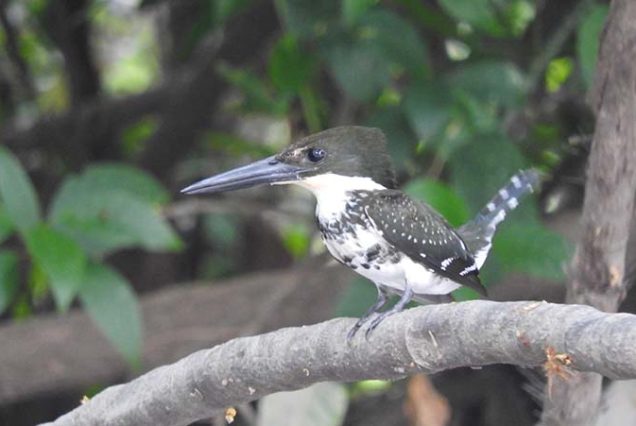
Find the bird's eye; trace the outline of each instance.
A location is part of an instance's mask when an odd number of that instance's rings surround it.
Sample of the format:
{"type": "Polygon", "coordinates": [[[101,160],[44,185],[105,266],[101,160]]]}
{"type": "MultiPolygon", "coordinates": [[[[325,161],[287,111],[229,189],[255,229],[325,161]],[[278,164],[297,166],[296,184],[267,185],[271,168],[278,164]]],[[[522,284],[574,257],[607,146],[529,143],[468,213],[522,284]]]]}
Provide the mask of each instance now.
{"type": "Polygon", "coordinates": [[[310,148],[307,154],[308,159],[312,162],[318,162],[325,158],[326,154],[325,150],[321,148],[310,148]]]}

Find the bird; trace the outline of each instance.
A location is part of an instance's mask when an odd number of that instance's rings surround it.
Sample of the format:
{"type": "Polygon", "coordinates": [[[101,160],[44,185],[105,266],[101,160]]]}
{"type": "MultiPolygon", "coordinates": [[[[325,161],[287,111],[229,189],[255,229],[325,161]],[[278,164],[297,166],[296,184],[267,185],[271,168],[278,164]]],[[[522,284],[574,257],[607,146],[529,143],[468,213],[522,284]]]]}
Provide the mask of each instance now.
{"type": "Polygon", "coordinates": [[[340,126],[307,136],[290,145],[277,154],[199,181],[181,190],[185,194],[217,193],[266,184],[274,185],[293,184],[308,189],[316,198],[315,218],[323,241],[331,255],[338,261],[373,282],[377,289],[377,300],[355,324],[346,337],[349,343],[361,327],[367,326],[365,334],[367,339],[384,319],[403,310],[409,302],[436,303],[452,301],[451,292],[465,285],[486,297],[486,291],[478,275],[489,253],[496,228],[517,205],[522,197],[533,190],[539,184],[539,173],[533,169],[519,171],[494,196],[473,219],[455,229],[437,212],[425,202],[412,198],[396,188],[395,172],[387,148],[387,138],[380,129],[358,126],[340,126]],[[390,295],[396,295],[400,298],[392,307],[385,309],[390,295]]]}

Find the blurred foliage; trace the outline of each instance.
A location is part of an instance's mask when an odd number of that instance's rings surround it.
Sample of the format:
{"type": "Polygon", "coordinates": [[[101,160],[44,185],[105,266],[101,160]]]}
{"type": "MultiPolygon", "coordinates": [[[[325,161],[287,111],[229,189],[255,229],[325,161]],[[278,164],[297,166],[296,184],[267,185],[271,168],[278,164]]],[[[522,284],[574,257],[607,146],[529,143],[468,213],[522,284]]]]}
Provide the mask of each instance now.
{"type": "Polygon", "coordinates": [[[574,66],[573,61],[569,58],[556,58],[551,60],[548,66],[545,79],[546,88],[548,92],[555,92],[559,90],[571,75],[574,66]]]}
{"type": "Polygon", "coordinates": [[[31,182],[18,161],[8,150],[0,147],[0,229],[6,239],[14,228],[26,247],[29,258],[30,277],[28,291],[19,299],[18,255],[12,250],[0,250],[0,314],[15,301],[15,317],[23,317],[28,306],[24,304],[25,298],[41,299],[50,291],[59,311],[66,311],[77,296],[98,326],[132,365],[138,364],[141,356],[141,322],[137,300],[128,281],[104,262],[104,256],[124,248],[135,247],[161,251],[180,249],[181,241],[159,213],[158,207],[169,199],[167,193],[153,178],[139,170],[125,164],[101,164],[89,166],[80,176],[69,175],[53,197],[46,219],[41,218],[40,206],[31,182]]]}
{"type": "Polygon", "coordinates": [[[608,6],[604,4],[599,4],[593,6],[587,14],[580,20],[577,32],[577,53],[584,82],[589,87],[591,86],[596,66],[597,54],[600,41],[600,37],[608,11],[608,6]]]}

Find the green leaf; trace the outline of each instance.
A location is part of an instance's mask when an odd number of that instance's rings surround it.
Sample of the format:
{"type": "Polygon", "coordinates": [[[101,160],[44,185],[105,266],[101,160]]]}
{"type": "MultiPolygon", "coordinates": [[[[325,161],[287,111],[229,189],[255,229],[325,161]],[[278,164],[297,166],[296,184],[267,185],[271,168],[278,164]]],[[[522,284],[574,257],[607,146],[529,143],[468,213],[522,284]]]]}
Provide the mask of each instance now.
{"type": "Polygon", "coordinates": [[[418,81],[411,85],[408,91],[404,102],[405,114],[411,127],[423,143],[428,143],[438,135],[440,134],[451,118],[452,99],[449,95],[450,91],[443,83],[435,82],[418,81]]]}
{"type": "Polygon", "coordinates": [[[0,203],[0,244],[4,241],[12,234],[14,230],[14,226],[12,221],[9,215],[4,206],[0,203]]]}
{"type": "Polygon", "coordinates": [[[331,44],[325,49],[324,54],[335,79],[343,90],[356,100],[363,102],[371,101],[380,94],[382,90],[390,81],[390,68],[385,56],[378,46],[371,43],[342,40],[331,44]]]}
{"type": "Polygon", "coordinates": [[[270,87],[255,74],[244,69],[234,68],[224,64],[216,66],[216,70],[222,78],[232,85],[240,89],[244,97],[240,105],[245,112],[265,112],[269,114],[280,115],[286,114],[288,107],[287,99],[279,99],[275,97],[270,87]]]}
{"type": "Polygon", "coordinates": [[[13,300],[18,289],[19,282],[18,279],[18,257],[13,251],[2,250],[0,253],[0,314],[2,314],[9,306],[13,300]]]}
{"type": "Polygon", "coordinates": [[[513,221],[510,225],[502,228],[495,238],[493,246],[494,252],[508,271],[521,271],[542,278],[559,280],[564,278],[564,265],[571,255],[572,249],[561,236],[549,230],[537,222],[529,221],[513,221]]]}
{"type": "Polygon", "coordinates": [[[448,161],[452,172],[452,182],[458,193],[467,203],[470,211],[476,213],[487,203],[499,188],[506,184],[513,174],[524,167],[524,160],[518,148],[503,135],[496,133],[475,135],[472,141],[459,150],[455,151],[448,161]]]}
{"type": "Polygon", "coordinates": [[[147,200],[150,196],[156,199],[157,195],[147,194],[140,198],[137,190],[144,185],[131,184],[131,188],[127,189],[119,188],[117,183],[111,189],[99,184],[92,173],[84,176],[68,178],[53,200],[49,218],[56,228],[61,230],[76,240],[92,255],[99,256],[121,248],[137,246],[150,250],[178,250],[181,246],[180,241],[175,233],[161,216],[156,206],[147,200]]]}
{"type": "Polygon", "coordinates": [[[403,190],[408,194],[425,201],[446,218],[451,225],[458,226],[466,222],[469,218],[469,214],[467,206],[463,199],[450,187],[442,182],[419,178],[411,181],[403,190]]]}
{"type": "Polygon", "coordinates": [[[55,222],[55,228],[72,238],[92,257],[98,258],[120,249],[134,247],[139,245],[138,239],[133,235],[128,232],[128,228],[117,221],[98,217],[80,217],[72,215],[68,215],[55,222]]]}
{"type": "Polygon", "coordinates": [[[341,6],[341,10],[342,18],[345,24],[349,26],[355,24],[360,17],[372,6],[379,2],[377,0],[343,0],[341,6]]]}
{"type": "Polygon", "coordinates": [[[364,102],[374,100],[389,83],[393,75],[405,70],[415,77],[426,77],[429,73],[426,48],[416,30],[406,21],[394,13],[382,10],[371,10],[360,17],[357,27],[348,34],[335,32],[323,44],[323,53],[336,80],[345,92],[357,100],[364,102]]]}
{"type": "Polygon", "coordinates": [[[102,189],[122,191],[131,195],[138,199],[152,203],[162,204],[169,200],[169,194],[159,183],[156,179],[140,169],[121,163],[105,163],[88,166],[81,176],[84,185],[98,191],[102,189]]]}
{"type": "Polygon", "coordinates": [[[309,426],[338,426],[343,423],[348,404],[348,398],[344,385],[332,382],[321,382],[301,390],[290,392],[281,392],[265,396],[260,400],[257,421],[257,426],[267,426],[271,425],[282,426],[294,426],[298,425],[309,426]]]}
{"type": "Polygon", "coordinates": [[[506,9],[505,16],[507,22],[507,26],[511,35],[517,37],[522,36],[531,22],[535,17],[535,7],[534,2],[526,0],[512,0],[506,9]]]}
{"type": "Polygon", "coordinates": [[[61,312],[67,310],[71,302],[83,284],[87,259],[83,250],[74,240],[44,224],[34,228],[26,234],[26,244],[30,254],[44,272],[50,281],[50,285],[58,308],[61,312]]]}
{"type": "Polygon", "coordinates": [[[268,72],[270,78],[275,87],[282,92],[296,95],[300,93],[302,88],[309,83],[312,76],[315,70],[315,59],[310,53],[301,49],[297,40],[291,34],[286,34],[277,42],[272,51],[269,63],[268,72]]]}
{"type": "Polygon", "coordinates": [[[98,264],[90,263],[86,269],[85,282],[81,289],[79,296],[86,311],[100,329],[108,338],[130,364],[137,367],[141,358],[142,328],[140,311],[135,294],[126,279],[109,267],[98,264]]]}
{"type": "Polygon", "coordinates": [[[466,23],[495,37],[518,36],[522,35],[530,22],[533,18],[535,13],[533,3],[527,0],[440,0],[440,4],[446,12],[460,22],[466,23]]]}
{"type": "Polygon", "coordinates": [[[487,103],[492,103],[506,107],[512,107],[519,106],[524,99],[526,88],[525,78],[514,64],[508,62],[488,60],[464,65],[448,77],[448,86],[471,95],[481,101],[487,103]]]}
{"type": "Polygon", "coordinates": [[[458,21],[467,23],[494,36],[503,36],[507,34],[502,24],[498,19],[494,6],[496,2],[491,0],[440,0],[439,4],[446,12],[458,21]]]}
{"type": "Polygon", "coordinates": [[[32,183],[16,157],[7,149],[0,145],[0,195],[7,213],[16,227],[21,233],[25,233],[39,222],[41,217],[39,204],[32,183]]]}
{"type": "Polygon", "coordinates": [[[282,19],[288,31],[299,38],[307,38],[319,36],[328,32],[330,23],[336,22],[340,11],[340,2],[336,0],[323,0],[319,1],[311,0],[275,0],[275,4],[278,14],[282,19]]]}
{"type": "Polygon", "coordinates": [[[579,23],[577,34],[577,52],[584,81],[589,88],[592,85],[595,71],[600,40],[601,35],[608,12],[608,6],[604,4],[595,4],[579,23]]]}
{"type": "Polygon", "coordinates": [[[413,164],[418,160],[414,157],[417,144],[417,139],[415,135],[411,130],[408,122],[402,108],[395,106],[379,109],[368,118],[366,125],[380,128],[385,134],[389,142],[388,147],[390,153],[398,169],[403,169],[407,163],[413,164]]]}
{"type": "Polygon", "coordinates": [[[479,299],[481,296],[474,290],[470,288],[462,286],[458,289],[452,292],[452,295],[455,301],[459,302],[460,301],[466,301],[479,299]]]}
{"type": "Polygon", "coordinates": [[[427,48],[416,30],[410,23],[394,13],[384,10],[371,10],[359,18],[360,27],[359,31],[361,38],[379,49],[384,60],[399,65],[411,73],[415,77],[427,77],[430,73],[428,62],[428,53],[427,48]]]}
{"type": "Polygon", "coordinates": [[[551,93],[558,91],[567,80],[571,74],[574,67],[573,61],[569,58],[555,58],[550,61],[548,65],[545,77],[547,91],[551,93]]]}

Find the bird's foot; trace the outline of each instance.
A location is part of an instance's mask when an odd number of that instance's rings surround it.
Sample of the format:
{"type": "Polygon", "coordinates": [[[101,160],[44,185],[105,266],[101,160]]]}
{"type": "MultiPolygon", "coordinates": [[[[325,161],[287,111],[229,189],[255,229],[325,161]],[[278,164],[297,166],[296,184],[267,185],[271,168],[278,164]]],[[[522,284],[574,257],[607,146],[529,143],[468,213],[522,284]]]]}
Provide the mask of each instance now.
{"type": "Polygon", "coordinates": [[[347,334],[346,339],[348,344],[352,344],[351,343],[355,335],[364,323],[361,317],[356,323],[350,330],[347,334]]]}
{"type": "Polygon", "coordinates": [[[360,328],[371,319],[374,315],[378,314],[378,311],[386,304],[387,300],[387,296],[386,291],[382,288],[378,286],[378,297],[376,301],[355,324],[352,328],[348,333],[346,339],[348,344],[350,344],[355,335],[360,328]]]}
{"type": "Polygon", "coordinates": [[[365,337],[367,341],[371,334],[378,326],[378,325],[388,317],[397,313],[401,312],[410,301],[413,296],[413,292],[411,288],[407,286],[404,292],[396,304],[392,308],[387,311],[380,313],[374,318],[369,321],[369,324],[365,332],[365,337]]]}
{"type": "Polygon", "coordinates": [[[371,334],[380,324],[382,322],[388,317],[394,314],[398,313],[402,311],[402,309],[395,310],[391,308],[391,310],[378,314],[376,317],[369,321],[369,324],[365,332],[365,339],[368,340],[371,334]]]}

